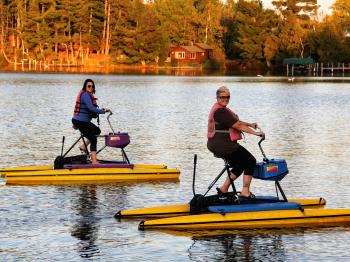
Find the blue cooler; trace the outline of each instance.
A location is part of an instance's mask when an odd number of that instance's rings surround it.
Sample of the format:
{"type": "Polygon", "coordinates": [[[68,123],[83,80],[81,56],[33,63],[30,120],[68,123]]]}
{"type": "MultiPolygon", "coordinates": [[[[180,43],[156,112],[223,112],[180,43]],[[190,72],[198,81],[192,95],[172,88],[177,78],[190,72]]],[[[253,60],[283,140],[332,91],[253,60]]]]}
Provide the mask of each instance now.
{"type": "Polygon", "coordinates": [[[263,180],[278,181],[282,180],[288,173],[288,169],[286,161],[282,159],[269,159],[269,160],[262,162],[258,162],[256,165],[253,176],[255,178],[263,180]]]}

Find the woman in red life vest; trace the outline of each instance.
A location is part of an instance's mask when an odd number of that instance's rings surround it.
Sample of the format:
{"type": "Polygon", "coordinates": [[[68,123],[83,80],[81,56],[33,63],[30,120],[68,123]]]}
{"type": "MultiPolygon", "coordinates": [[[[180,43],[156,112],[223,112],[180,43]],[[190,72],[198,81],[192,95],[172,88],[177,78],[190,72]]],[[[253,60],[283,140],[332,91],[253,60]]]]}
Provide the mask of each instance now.
{"type": "MultiPolygon", "coordinates": [[[[258,136],[264,136],[264,132],[256,132],[257,123],[249,123],[239,120],[238,116],[231,110],[227,107],[230,97],[230,92],[228,88],[223,86],[217,90],[216,95],[217,101],[212,108],[209,114],[208,123],[208,137],[207,148],[216,156],[224,159],[231,165],[231,177],[233,181],[244,172],[243,181],[243,188],[240,195],[241,197],[250,198],[255,198],[254,194],[251,193],[249,188],[251,183],[252,177],[256,163],[256,158],[236,141],[242,139],[241,132],[252,134],[258,136]]],[[[220,188],[217,188],[219,194],[227,192],[230,185],[230,181],[228,177],[220,188]]]]}
{"type": "MultiPolygon", "coordinates": [[[[97,137],[101,132],[100,128],[91,122],[92,118],[97,118],[99,114],[104,114],[111,111],[109,109],[101,108],[103,109],[98,108],[96,101],[97,100],[94,96],[95,90],[95,85],[92,79],[86,79],[84,83],[83,87],[80,91],[77,97],[72,120],[73,125],[80,130],[80,131],[87,139],[87,145],[91,143],[90,147],[92,164],[98,164],[97,157],[97,137]]],[[[85,145],[81,145],[80,150],[87,153],[87,148],[85,148],[85,145]]]]}

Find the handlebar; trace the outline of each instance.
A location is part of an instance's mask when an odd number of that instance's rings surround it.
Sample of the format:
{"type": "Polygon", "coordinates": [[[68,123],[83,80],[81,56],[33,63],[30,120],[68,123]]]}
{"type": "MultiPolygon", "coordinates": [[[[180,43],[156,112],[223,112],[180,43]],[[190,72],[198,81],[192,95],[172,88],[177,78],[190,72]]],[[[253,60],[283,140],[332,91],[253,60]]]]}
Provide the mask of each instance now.
{"type": "MultiPolygon", "coordinates": [[[[261,139],[259,142],[260,143],[265,140],[265,133],[264,135],[260,135],[261,139]]],[[[263,132],[261,128],[258,126],[257,125],[255,129],[259,131],[259,132],[263,132]]]]}
{"type": "Polygon", "coordinates": [[[111,110],[107,117],[107,120],[111,129],[114,135],[115,132],[111,124],[109,119],[112,114],[113,114],[111,110]]]}
{"type": "MultiPolygon", "coordinates": [[[[261,135],[261,139],[259,140],[258,145],[262,154],[264,158],[263,160],[267,162],[268,162],[268,159],[265,154],[262,148],[261,144],[265,139],[265,135],[261,135]]],[[[257,126],[256,128],[258,131],[262,132],[261,128],[257,126]]]]}

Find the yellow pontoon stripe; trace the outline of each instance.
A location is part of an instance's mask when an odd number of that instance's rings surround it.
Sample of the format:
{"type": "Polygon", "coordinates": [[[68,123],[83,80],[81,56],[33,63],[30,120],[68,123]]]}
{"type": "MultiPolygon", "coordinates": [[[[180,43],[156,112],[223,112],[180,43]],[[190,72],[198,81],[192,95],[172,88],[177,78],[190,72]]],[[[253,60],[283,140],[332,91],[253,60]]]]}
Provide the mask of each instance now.
{"type": "Polygon", "coordinates": [[[275,221],[295,220],[306,219],[311,219],[328,218],[345,217],[349,217],[350,219],[350,214],[339,214],[339,215],[319,216],[314,216],[294,217],[274,218],[251,219],[247,220],[241,219],[243,220],[233,220],[213,221],[209,221],[205,222],[205,221],[186,223],[186,222],[182,223],[160,224],[154,224],[148,225],[144,224],[144,227],[150,226],[151,227],[173,226],[180,225],[199,225],[212,224],[214,225],[219,224],[221,225],[227,223],[233,223],[248,222],[275,221]]]}
{"type": "MultiPolygon", "coordinates": [[[[233,223],[236,224],[243,223],[266,222],[290,221],[293,223],[298,220],[303,220],[328,219],[347,218],[346,222],[350,222],[350,209],[348,214],[341,214],[321,215],[309,216],[287,217],[280,217],[264,218],[246,219],[232,220],[206,221],[174,223],[156,223],[155,224],[156,220],[142,221],[139,226],[141,230],[142,229],[148,227],[170,227],[179,228],[194,225],[198,226],[203,225],[203,226],[208,225],[212,227],[217,226],[222,226],[225,224],[233,223]]],[[[324,221],[318,221],[317,223],[326,222],[324,221]]],[[[312,221],[307,221],[310,223],[312,221]]],[[[312,222],[315,224],[317,222],[312,222]]],[[[330,221],[326,223],[331,223],[330,221]]],[[[262,225],[258,227],[263,227],[262,225]]],[[[269,224],[264,225],[268,226],[269,224]]],[[[234,228],[234,226],[231,227],[234,228]]]]}
{"type": "MultiPolygon", "coordinates": [[[[14,167],[0,168],[0,173],[14,172],[31,171],[37,171],[54,170],[52,165],[45,165],[41,166],[20,166],[14,167]]],[[[167,169],[167,166],[163,164],[134,164],[134,169],[167,169]]]]}
{"type": "MultiPolygon", "coordinates": [[[[154,207],[142,208],[127,210],[122,210],[118,211],[115,215],[116,218],[125,218],[148,217],[167,217],[184,215],[188,215],[190,210],[190,204],[177,204],[179,205],[158,206],[154,207]]],[[[322,198],[316,199],[290,199],[289,202],[294,202],[299,203],[302,207],[307,209],[310,208],[323,208],[326,204],[326,200],[322,198]]]]}
{"type": "Polygon", "coordinates": [[[144,173],[140,172],[134,173],[136,172],[131,172],[129,173],[115,173],[107,174],[109,173],[99,174],[79,173],[73,173],[71,174],[67,173],[63,174],[38,174],[28,175],[24,176],[20,174],[15,174],[7,175],[6,178],[8,179],[20,177],[30,178],[31,177],[63,177],[68,176],[66,177],[78,176],[76,177],[83,176],[122,176],[151,175],[176,175],[180,173],[181,172],[158,172],[160,173],[146,172],[144,173]]]}

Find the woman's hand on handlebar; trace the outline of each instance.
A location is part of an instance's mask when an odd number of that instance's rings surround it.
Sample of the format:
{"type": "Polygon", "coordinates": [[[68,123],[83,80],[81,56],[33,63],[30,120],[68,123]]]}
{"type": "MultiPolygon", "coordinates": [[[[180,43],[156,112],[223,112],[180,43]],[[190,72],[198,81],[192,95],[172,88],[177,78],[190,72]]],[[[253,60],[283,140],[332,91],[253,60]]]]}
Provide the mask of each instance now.
{"type": "Polygon", "coordinates": [[[112,113],[112,111],[108,108],[104,108],[105,113],[106,112],[108,112],[112,113]]]}
{"type": "Polygon", "coordinates": [[[260,131],[256,133],[256,135],[261,137],[264,138],[265,138],[265,133],[261,131],[260,131]]]}
{"type": "Polygon", "coordinates": [[[254,129],[257,129],[258,125],[257,123],[250,123],[249,126],[254,129]]]}

